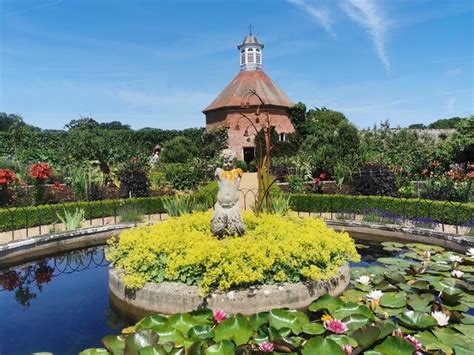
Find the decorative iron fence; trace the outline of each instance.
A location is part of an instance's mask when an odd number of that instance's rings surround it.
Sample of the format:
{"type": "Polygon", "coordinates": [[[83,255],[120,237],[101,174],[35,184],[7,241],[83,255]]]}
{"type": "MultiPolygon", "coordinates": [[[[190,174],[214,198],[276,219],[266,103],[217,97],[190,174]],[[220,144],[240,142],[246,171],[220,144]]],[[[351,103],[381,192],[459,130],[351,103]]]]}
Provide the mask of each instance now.
{"type": "MultiPolygon", "coordinates": [[[[345,220],[349,219],[380,223],[386,223],[415,226],[435,229],[458,234],[465,234],[474,229],[474,203],[468,203],[402,198],[396,198],[381,196],[361,196],[318,194],[290,194],[290,205],[291,209],[301,215],[317,216],[332,220],[345,220]]],[[[18,208],[6,208],[0,209],[0,244],[39,235],[48,234],[57,230],[61,225],[58,214],[62,214],[66,211],[73,212],[77,209],[84,209],[86,221],[83,226],[99,226],[109,224],[115,224],[121,222],[121,210],[125,207],[133,207],[141,211],[147,221],[154,221],[161,220],[166,213],[163,203],[163,197],[150,197],[122,200],[111,200],[69,203],[18,208]]],[[[257,190],[241,190],[241,198],[240,205],[242,209],[250,210],[254,206],[257,190]]],[[[193,193],[196,201],[212,209],[216,198],[216,193],[211,191],[193,193]]]]}

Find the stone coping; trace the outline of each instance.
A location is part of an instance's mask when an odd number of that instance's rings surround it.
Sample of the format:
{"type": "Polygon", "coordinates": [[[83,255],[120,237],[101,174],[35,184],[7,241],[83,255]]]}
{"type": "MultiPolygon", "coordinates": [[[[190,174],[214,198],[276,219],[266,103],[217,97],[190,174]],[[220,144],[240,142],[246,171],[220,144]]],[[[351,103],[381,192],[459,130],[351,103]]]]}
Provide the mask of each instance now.
{"type": "Polygon", "coordinates": [[[56,254],[67,251],[93,246],[105,244],[110,237],[117,235],[124,230],[133,227],[135,224],[117,224],[98,227],[86,228],[76,230],[44,235],[8,243],[0,246],[0,267],[2,268],[33,260],[38,258],[56,254]]]}
{"type": "Polygon", "coordinates": [[[229,313],[241,313],[247,315],[255,313],[268,311],[274,308],[286,308],[299,309],[307,307],[313,301],[322,295],[328,293],[334,296],[340,295],[348,286],[350,278],[350,271],[349,264],[344,264],[333,278],[323,281],[278,284],[254,286],[244,289],[226,292],[215,292],[203,299],[199,295],[199,287],[176,282],[146,283],[144,287],[136,291],[132,292],[126,288],[121,279],[119,270],[111,267],[109,271],[109,290],[115,299],[115,307],[119,307],[121,313],[128,313],[144,315],[157,313],[166,314],[172,314],[182,312],[189,312],[197,309],[206,308],[213,310],[223,310],[229,313]]]}
{"type": "Polygon", "coordinates": [[[327,225],[338,231],[347,231],[352,237],[367,240],[394,241],[406,243],[423,243],[441,246],[463,254],[470,248],[474,247],[474,237],[465,236],[432,230],[432,229],[413,227],[409,227],[392,224],[382,224],[348,220],[326,220],[327,225]]]}

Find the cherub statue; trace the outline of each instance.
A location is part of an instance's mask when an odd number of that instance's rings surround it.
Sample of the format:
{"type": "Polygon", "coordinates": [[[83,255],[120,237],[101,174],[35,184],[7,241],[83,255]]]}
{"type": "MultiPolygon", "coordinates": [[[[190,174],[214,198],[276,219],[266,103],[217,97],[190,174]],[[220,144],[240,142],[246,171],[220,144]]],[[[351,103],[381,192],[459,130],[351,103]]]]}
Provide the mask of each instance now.
{"type": "Polygon", "coordinates": [[[242,170],[234,167],[236,155],[231,149],[226,149],[222,151],[220,156],[224,167],[216,169],[215,174],[218,181],[218,190],[217,201],[215,205],[214,215],[211,221],[211,230],[213,234],[221,237],[225,235],[231,235],[235,234],[242,235],[246,233],[239,206],[239,188],[242,175],[242,170]]]}

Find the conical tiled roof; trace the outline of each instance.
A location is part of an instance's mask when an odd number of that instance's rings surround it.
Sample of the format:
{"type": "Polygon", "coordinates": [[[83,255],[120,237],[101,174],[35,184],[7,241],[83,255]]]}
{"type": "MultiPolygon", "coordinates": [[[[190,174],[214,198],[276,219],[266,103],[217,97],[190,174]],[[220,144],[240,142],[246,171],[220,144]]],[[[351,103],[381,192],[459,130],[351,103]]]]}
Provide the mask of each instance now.
{"type": "MultiPolygon", "coordinates": [[[[248,94],[250,90],[255,90],[259,96],[263,99],[266,105],[270,105],[284,107],[291,107],[293,104],[283,91],[277,87],[266,73],[261,70],[254,70],[252,71],[242,71],[234,78],[214,101],[207,107],[203,111],[204,113],[221,108],[228,107],[240,107],[243,99],[248,94]]],[[[250,105],[257,105],[260,103],[257,97],[253,96],[249,100],[250,105]]]]}

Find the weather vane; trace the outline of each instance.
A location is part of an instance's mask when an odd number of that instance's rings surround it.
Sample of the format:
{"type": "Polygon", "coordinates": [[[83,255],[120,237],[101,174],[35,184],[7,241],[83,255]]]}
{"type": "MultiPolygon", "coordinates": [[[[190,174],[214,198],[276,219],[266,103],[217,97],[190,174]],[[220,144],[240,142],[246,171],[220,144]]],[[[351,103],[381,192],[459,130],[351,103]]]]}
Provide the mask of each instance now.
{"type": "Polygon", "coordinates": [[[254,26],[253,28],[251,21],[250,24],[248,28],[249,28],[249,34],[252,35],[252,29],[254,29],[254,26]]]}

